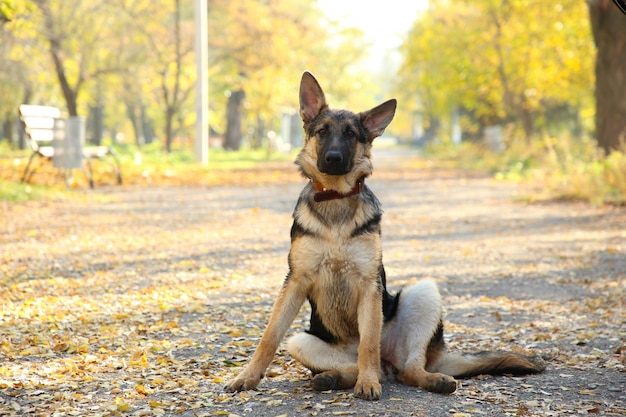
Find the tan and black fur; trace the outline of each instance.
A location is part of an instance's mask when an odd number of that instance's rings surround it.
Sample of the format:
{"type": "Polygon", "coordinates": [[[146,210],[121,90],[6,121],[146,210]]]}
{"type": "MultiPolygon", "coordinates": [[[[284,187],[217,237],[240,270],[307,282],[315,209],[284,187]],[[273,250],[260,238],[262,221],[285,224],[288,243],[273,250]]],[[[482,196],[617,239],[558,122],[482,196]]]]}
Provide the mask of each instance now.
{"type": "Polygon", "coordinates": [[[435,284],[430,281],[421,281],[392,296],[387,290],[385,271],[382,263],[381,222],[382,211],[378,199],[363,182],[372,172],[370,153],[373,140],[382,134],[393,118],[396,107],[395,98],[362,113],[330,109],[318,81],[308,72],[304,72],[300,87],[300,114],[304,123],[306,142],[296,161],[303,175],[310,179],[300,195],[293,214],[288,274],[276,301],[267,328],[248,366],[225,387],[229,392],[256,388],[285,334],[304,302],[308,300],[312,309],[309,331],[292,336],[286,344],[290,354],[314,372],[312,386],[316,391],[353,388],[357,397],[376,400],[381,397],[381,363],[393,367],[399,381],[435,392],[450,393],[456,390],[455,378],[483,374],[524,374],[542,372],[546,366],[541,358],[508,353],[486,352],[468,355],[454,355],[446,352],[443,335],[441,298],[435,284]]]}

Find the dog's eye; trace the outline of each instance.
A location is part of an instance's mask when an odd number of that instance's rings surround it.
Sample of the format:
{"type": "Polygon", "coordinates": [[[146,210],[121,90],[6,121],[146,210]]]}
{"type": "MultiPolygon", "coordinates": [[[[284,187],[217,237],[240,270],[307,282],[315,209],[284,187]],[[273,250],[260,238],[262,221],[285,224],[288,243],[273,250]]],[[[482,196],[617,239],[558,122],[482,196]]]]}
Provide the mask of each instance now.
{"type": "Polygon", "coordinates": [[[354,131],[350,129],[347,129],[345,133],[346,137],[351,138],[351,139],[355,137],[356,137],[356,135],[354,131]]]}
{"type": "Polygon", "coordinates": [[[318,130],[317,134],[320,136],[326,136],[327,132],[327,129],[325,128],[321,128],[323,129],[318,130]]]}

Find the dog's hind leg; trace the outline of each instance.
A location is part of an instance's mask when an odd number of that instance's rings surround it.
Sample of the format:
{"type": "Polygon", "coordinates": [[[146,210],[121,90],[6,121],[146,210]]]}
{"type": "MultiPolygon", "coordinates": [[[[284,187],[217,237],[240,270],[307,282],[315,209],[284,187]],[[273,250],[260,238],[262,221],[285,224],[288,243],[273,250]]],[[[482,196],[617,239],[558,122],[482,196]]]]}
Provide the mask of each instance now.
{"type": "Polygon", "coordinates": [[[287,342],[287,349],[292,356],[312,371],[315,375],[312,380],[311,385],[314,390],[321,391],[354,388],[358,375],[357,356],[358,341],[348,345],[337,345],[328,343],[313,335],[306,333],[300,333],[291,337],[287,342]]]}
{"type": "Polygon", "coordinates": [[[456,381],[450,376],[440,373],[427,372],[428,365],[438,360],[440,356],[445,354],[445,347],[443,339],[443,328],[441,324],[442,306],[441,299],[436,284],[430,281],[422,281],[401,291],[396,317],[384,326],[382,341],[382,358],[392,364],[398,371],[397,379],[405,384],[422,388],[432,392],[449,393],[456,391],[456,381]]]}

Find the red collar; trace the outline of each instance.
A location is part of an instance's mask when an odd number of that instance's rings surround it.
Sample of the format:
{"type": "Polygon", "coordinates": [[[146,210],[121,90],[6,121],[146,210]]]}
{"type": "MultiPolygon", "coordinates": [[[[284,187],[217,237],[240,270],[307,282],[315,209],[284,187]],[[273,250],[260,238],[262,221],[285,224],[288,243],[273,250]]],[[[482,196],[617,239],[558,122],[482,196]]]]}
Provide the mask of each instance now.
{"type": "Polygon", "coordinates": [[[311,180],[312,185],[318,192],[314,196],[314,202],[321,202],[330,200],[339,199],[351,196],[358,194],[363,190],[364,186],[364,177],[361,177],[354,186],[348,193],[344,194],[338,192],[334,190],[326,190],[321,183],[311,180]]]}

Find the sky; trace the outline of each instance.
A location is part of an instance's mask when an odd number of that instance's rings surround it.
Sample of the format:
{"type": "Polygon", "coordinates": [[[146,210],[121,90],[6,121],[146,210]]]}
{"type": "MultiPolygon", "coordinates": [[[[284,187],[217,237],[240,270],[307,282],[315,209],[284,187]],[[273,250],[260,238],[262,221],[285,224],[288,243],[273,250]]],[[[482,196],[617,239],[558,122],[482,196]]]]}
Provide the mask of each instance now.
{"type": "Polygon", "coordinates": [[[370,59],[374,61],[384,58],[388,51],[394,50],[402,43],[404,35],[408,32],[419,11],[427,8],[428,0],[388,0],[372,2],[361,0],[318,0],[318,4],[328,17],[340,20],[346,27],[358,27],[364,31],[367,40],[373,44],[370,59]]]}

